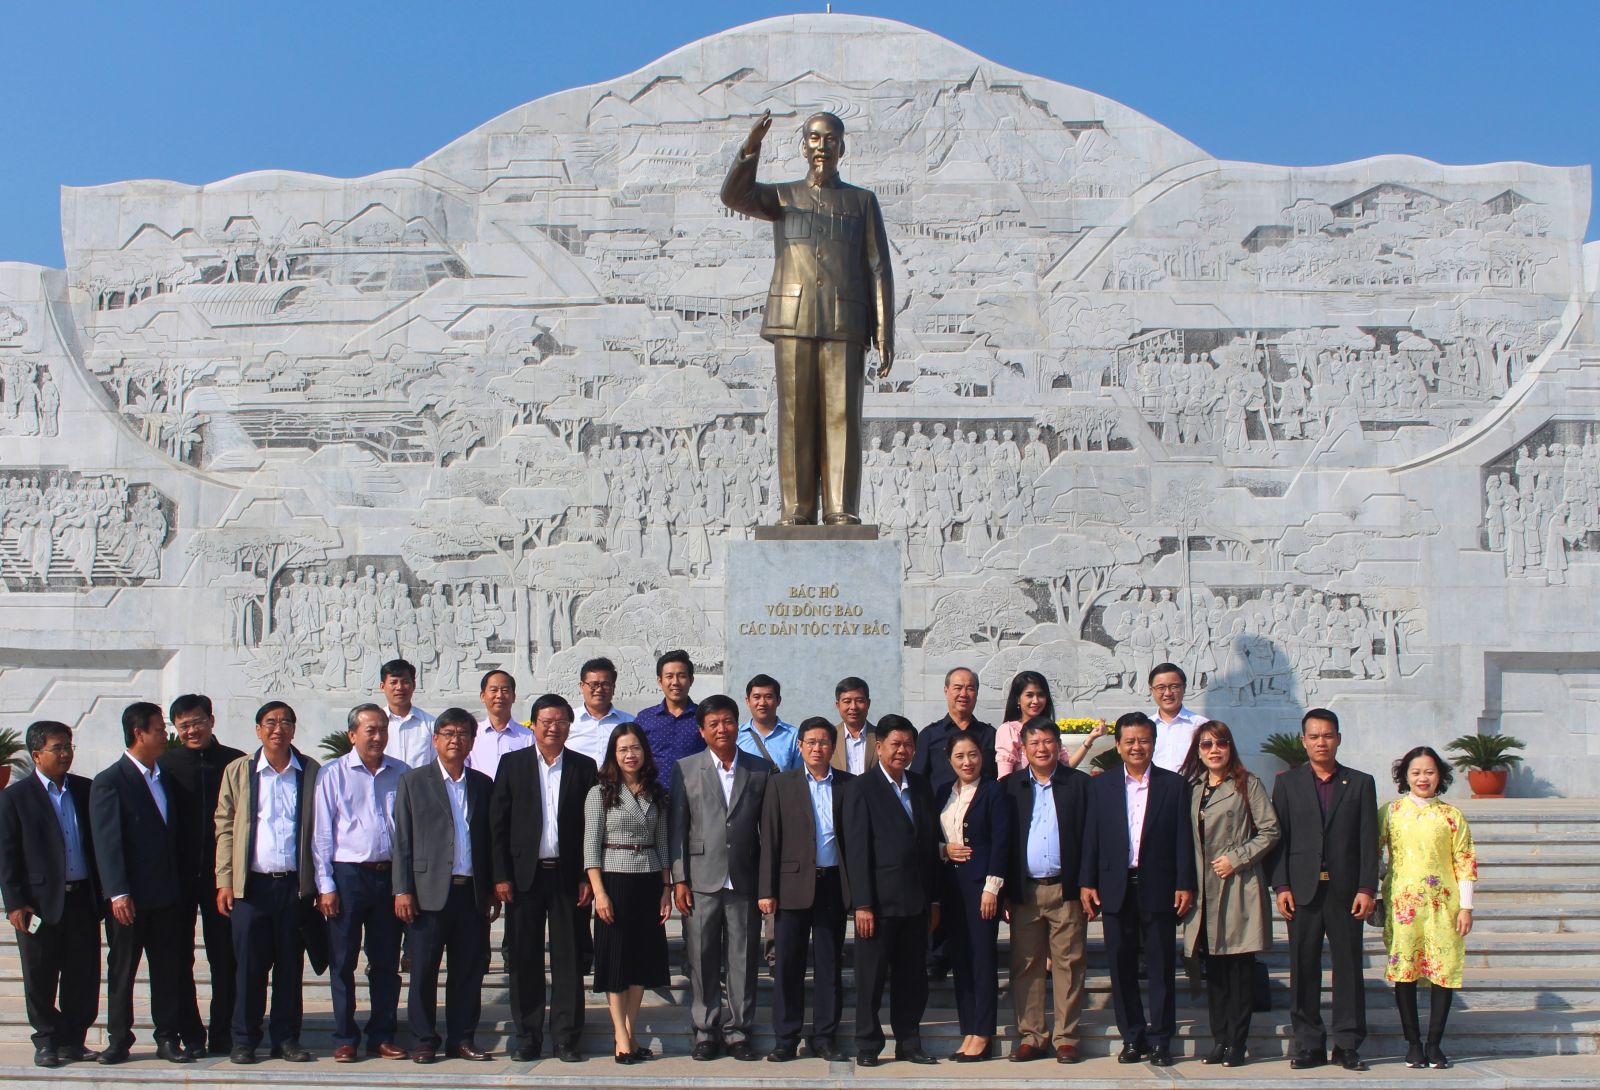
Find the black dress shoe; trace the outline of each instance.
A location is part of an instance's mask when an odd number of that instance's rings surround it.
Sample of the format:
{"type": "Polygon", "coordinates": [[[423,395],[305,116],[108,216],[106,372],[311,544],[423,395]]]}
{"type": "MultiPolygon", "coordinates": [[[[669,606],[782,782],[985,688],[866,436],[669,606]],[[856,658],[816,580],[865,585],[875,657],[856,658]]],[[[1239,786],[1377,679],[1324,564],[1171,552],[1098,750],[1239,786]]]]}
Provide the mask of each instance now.
{"type": "Polygon", "coordinates": [[[798,1055],[797,1045],[793,1043],[779,1043],[765,1058],[770,1062],[788,1062],[797,1059],[798,1055]]]}
{"type": "Polygon", "coordinates": [[[202,1045],[198,1045],[188,1049],[189,1054],[196,1061],[209,1058],[210,1053],[206,1046],[202,1045]]]}
{"type": "Polygon", "coordinates": [[[844,1060],[846,1055],[830,1040],[818,1040],[812,1043],[810,1051],[812,1056],[829,1062],[844,1060]]]}
{"type": "Polygon", "coordinates": [[[1129,1042],[1124,1044],[1117,1057],[1118,1062],[1124,1064],[1130,1064],[1139,1062],[1147,1057],[1150,1051],[1148,1045],[1142,1042],[1129,1042]]]}
{"type": "Polygon", "coordinates": [[[920,1048],[896,1049],[895,1056],[896,1060],[921,1065],[937,1064],[936,1058],[930,1055],[920,1048]]]}
{"type": "Polygon", "coordinates": [[[53,1069],[61,1067],[62,1063],[54,1049],[46,1047],[35,1050],[34,1063],[36,1067],[53,1069]]]}
{"type": "Polygon", "coordinates": [[[92,1062],[98,1059],[99,1052],[88,1049],[81,1044],[73,1046],[63,1046],[56,1049],[57,1058],[63,1063],[86,1062],[92,1062]]]}
{"type": "Polygon", "coordinates": [[[130,1057],[130,1050],[127,1045],[109,1047],[101,1051],[98,1057],[98,1064],[110,1066],[118,1065],[127,1061],[130,1057]]]}
{"type": "Polygon", "coordinates": [[[491,1060],[491,1054],[484,1050],[479,1049],[474,1043],[465,1041],[459,1044],[453,1054],[464,1060],[479,1062],[491,1060]]]}
{"type": "Polygon", "coordinates": [[[857,1055],[856,1062],[857,1066],[862,1067],[877,1067],[880,1063],[879,1054],[863,1052],[857,1055]]]}
{"type": "Polygon", "coordinates": [[[760,1056],[752,1043],[747,1040],[742,1040],[726,1047],[726,1053],[737,1061],[748,1062],[759,1060],[760,1056]]]}
{"type": "Polygon", "coordinates": [[[718,1058],[720,1051],[718,1043],[711,1040],[699,1041],[694,1045],[691,1054],[693,1060],[700,1061],[710,1061],[718,1058]]]}
{"type": "Polygon", "coordinates": [[[418,1048],[411,1052],[411,1059],[415,1064],[426,1065],[434,1063],[436,1058],[436,1051],[431,1048],[418,1048]]]}
{"type": "Polygon", "coordinates": [[[1222,1067],[1235,1068],[1245,1066],[1247,1059],[1247,1047],[1242,1045],[1228,1047],[1227,1055],[1223,1062],[1222,1067]]]}
{"type": "Polygon", "coordinates": [[[1326,1057],[1319,1049],[1314,1051],[1298,1051],[1293,1054],[1290,1060],[1290,1067],[1297,1070],[1314,1068],[1322,1066],[1327,1062],[1326,1057]]]}
{"type": "Polygon", "coordinates": [[[1438,1069],[1445,1069],[1451,1067],[1451,1062],[1443,1052],[1439,1042],[1429,1042],[1425,1049],[1425,1053],[1428,1067],[1438,1069]]]}
{"type": "Polygon", "coordinates": [[[1169,1047],[1164,1045],[1153,1048],[1149,1060],[1152,1067],[1170,1067],[1175,1063],[1169,1047]]]}
{"type": "Polygon", "coordinates": [[[157,1058],[175,1064],[187,1064],[193,1062],[193,1056],[179,1044],[171,1041],[163,1041],[158,1043],[156,1052],[157,1058]]]}
{"type": "Polygon", "coordinates": [[[583,1061],[583,1057],[578,1047],[573,1045],[558,1045],[556,1049],[556,1056],[559,1061],[569,1063],[578,1063],[583,1061]]]}
{"type": "Polygon", "coordinates": [[[1219,1065],[1224,1063],[1228,1056],[1228,1048],[1224,1045],[1218,1044],[1213,1046],[1209,1054],[1201,1059],[1201,1063],[1209,1065],[1219,1065]]]}
{"type": "Polygon", "coordinates": [[[303,1063],[313,1061],[313,1054],[301,1045],[297,1039],[289,1039],[272,1046],[270,1057],[277,1059],[282,1059],[288,1062],[303,1063]]]}
{"type": "Polygon", "coordinates": [[[1424,1069],[1428,1067],[1426,1054],[1420,1041],[1410,1041],[1408,1045],[1407,1053],[1404,1061],[1407,1067],[1413,1069],[1424,1069]]]}
{"type": "Polygon", "coordinates": [[[509,1052],[509,1059],[515,1062],[531,1062],[539,1059],[542,1052],[542,1047],[537,1045],[523,1045],[509,1052]]]}
{"type": "Polygon", "coordinates": [[[230,1050],[229,1059],[231,1063],[243,1065],[258,1063],[255,1050],[248,1046],[236,1046],[230,1050]]]}
{"type": "Polygon", "coordinates": [[[1331,1062],[1349,1071],[1363,1072],[1369,1070],[1367,1063],[1360,1057],[1358,1051],[1354,1049],[1346,1050],[1336,1046],[1332,1051],[1331,1062]]]}

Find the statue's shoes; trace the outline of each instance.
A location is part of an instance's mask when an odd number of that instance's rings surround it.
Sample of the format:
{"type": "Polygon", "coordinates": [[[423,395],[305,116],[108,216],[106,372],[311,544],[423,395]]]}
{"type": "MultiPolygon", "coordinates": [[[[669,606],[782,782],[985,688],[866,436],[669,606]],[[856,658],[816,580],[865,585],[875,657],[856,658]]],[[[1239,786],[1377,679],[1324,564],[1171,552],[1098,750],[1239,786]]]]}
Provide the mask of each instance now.
{"type": "Polygon", "coordinates": [[[857,516],[845,513],[837,513],[826,515],[823,521],[824,525],[836,526],[853,525],[861,525],[861,520],[857,516]]]}

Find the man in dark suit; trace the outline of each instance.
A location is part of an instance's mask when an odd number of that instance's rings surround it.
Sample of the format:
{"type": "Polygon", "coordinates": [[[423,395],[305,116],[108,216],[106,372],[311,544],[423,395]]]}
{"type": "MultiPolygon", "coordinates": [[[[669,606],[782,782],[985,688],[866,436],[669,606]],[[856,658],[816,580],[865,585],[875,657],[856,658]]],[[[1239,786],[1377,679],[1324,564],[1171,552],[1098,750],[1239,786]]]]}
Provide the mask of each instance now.
{"type": "Polygon", "coordinates": [[[491,880],[493,867],[488,818],[493,783],[485,775],[465,766],[477,733],[477,719],[464,709],[452,707],[440,714],[433,725],[436,760],[403,774],[396,793],[393,874],[396,915],[411,928],[412,969],[408,997],[408,1020],[414,1044],[412,1061],[425,1065],[435,1061],[442,1041],[437,1031],[438,980],[442,959],[449,954],[444,1054],[474,1061],[487,1061],[491,1055],[475,1046],[475,1032],[480,1019],[488,937],[485,919],[492,921],[500,911],[491,880]]]}
{"type": "Polygon", "coordinates": [[[580,1041],[584,1017],[580,950],[589,926],[592,891],[583,867],[584,808],[587,795],[597,781],[597,767],[588,756],[565,747],[575,713],[565,698],[549,692],[534,701],[531,714],[534,745],[501,757],[490,802],[490,827],[496,896],[506,907],[512,1019],[521,1042],[510,1058],[525,1062],[540,1058],[546,1008],[544,950],[547,923],[550,943],[551,981],[550,1025],[557,1057],[565,1062],[581,1062],[580,1041]]]}
{"type": "Polygon", "coordinates": [[[1145,713],[1133,712],[1118,718],[1114,732],[1123,766],[1092,779],[1088,794],[1080,874],[1081,904],[1088,919],[1105,912],[1104,930],[1118,1027],[1124,1044],[1118,1062],[1133,1063],[1148,1057],[1153,1066],[1171,1066],[1170,1040],[1175,1031],[1175,922],[1191,908],[1198,885],[1193,855],[1189,785],[1180,775],[1152,765],[1157,726],[1145,713]],[[1139,990],[1138,965],[1141,948],[1147,963],[1151,1020],[1147,1021],[1139,990]]]}
{"type": "Polygon", "coordinates": [[[212,701],[203,694],[184,694],[172,702],[169,709],[170,724],[182,745],[163,754],[157,761],[177,817],[179,865],[191,914],[199,917],[210,977],[211,991],[207,1040],[185,1042],[198,1054],[207,1047],[211,1054],[224,1055],[230,1050],[236,971],[230,920],[217,910],[215,875],[215,812],[225,767],[245,753],[221,743],[216,737],[212,701]]]}
{"type": "Polygon", "coordinates": [[[813,949],[814,981],[812,1055],[829,1060],[842,1058],[834,1043],[842,1005],[841,962],[847,892],[839,842],[845,786],[855,778],[850,772],[832,767],[838,729],[821,716],[807,719],[801,724],[799,746],[803,767],[775,776],[768,787],[762,813],[758,908],[776,919],[775,985],[773,1019],[776,1044],[767,1060],[781,1063],[795,1058],[804,1021],[804,988],[807,946],[813,949]]]}
{"type": "Polygon", "coordinates": [[[1011,989],[1020,1041],[1010,1058],[1021,1063],[1049,1055],[1052,1045],[1058,1063],[1076,1063],[1079,1059],[1078,1025],[1085,994],[1086,923],[1081,906],[1079,880],[1081,851],[1090,777],[1060,763],[1061,737],[1054,721],[1042,716],[1023,724],[1020,741],[1028,764],[1000,781],[1013,807],[1013,854],[1004,890],[1010,903],[1011,989]],[[1045,1019],[1046,966],[1053,983],[1054,1031],[1050,1032],[1045,1019]]]}
{"type": "Polygon", "coordinates": [[[885,1039],[879,1013],[886,981],[891,987],[891,1024],[896,1040],[896,1058],[925,1065],[936,1062],[921,1046],[920,1027],[929,992],[925,967],[929,931],[937,923],[939,911],[935,886],[939,841],[933,795],[925,779],[908,770],[918,742],[915,728],[901,715],[885,715],[876,726],[878,768],[857,778],[844,793],[842,842],[849,885],[848,902],[855,915],[857,990],[856,1028],[857,1064],[876,1067],[885,1039]]]}
{"type": "Polygon", "coordinates": [[[160,707],[149,702],[136,702],[126,707],[121,717],[126,753],[94,779],[90,794],[91,825],[101,890],[110,905],[108,965],[108,1042],[98,1061],[111,1066],[128,1060],[133,1041],[133,986],[141,954],[148,960],[151,1009],[158,1057],[173,1063],[190,1063],[194,1057],[182,1042],[203,1040],[204,1028],[198,1014],[193,968],[193,927],[185,904],[178,857],[176,822],[157,761],[166,749],[166,726],[160,707]]]}
{"type": "Polygon", "coordinates": [[[729,697],[718,693],[699,703],[697,714],[705,750],[680,759],[673,769],[669,797],[671,867],[676,905],[682,914],[692,987],[691,1014],[695,1040],[692,1054],[695,1060],[713,1060],[722,1048],[739,1061],[757,1060],[753,1038],[760,931],[756,902],[760,856],[759,825],[768,779],[775,770],[768,761],[738,749],[738,705],[729,697]]]}
{"type": "Polygon", "coordinates": [[[1330,946],[1332,967],[1334,1062],[1353,1072],[1368,1069],[1358,1053],[1367,1032],[1362,971],[1362,922],[1374,912],[1379,862],[1375,781],[1370,775],[1341,765],[1336,759],[1341,738],[1336,714],[1319,707],[1306,712],[1302,720],[1302,740],[1309,762],[1278,776],[1272,795],[1282,834],[1274,859],[1272,879],[1278,909],[1288,922],[1291,963],[1291,1020],[1294,1038],[1291,1066],[1300,1070],[1326,1063],[1326,1027],[1320,1014],[1323,938],[1330,946]]]}
{"type": "Polygon", "coordinates": [[[72,730],[62,722],[42,721],[29,725],[25,739],[36,770],[0,793],[0,890],[8,920],[16,930],[27,1015],[32,1028],[36,1067],[53,1068],[69,1062],[96,1059],[98,1054],[84,1048],[85,1034],[98,1015],[101,905],[96,888],[89,805],[91,786],[86,778],[69,774],[74,754],[72,730]]]}

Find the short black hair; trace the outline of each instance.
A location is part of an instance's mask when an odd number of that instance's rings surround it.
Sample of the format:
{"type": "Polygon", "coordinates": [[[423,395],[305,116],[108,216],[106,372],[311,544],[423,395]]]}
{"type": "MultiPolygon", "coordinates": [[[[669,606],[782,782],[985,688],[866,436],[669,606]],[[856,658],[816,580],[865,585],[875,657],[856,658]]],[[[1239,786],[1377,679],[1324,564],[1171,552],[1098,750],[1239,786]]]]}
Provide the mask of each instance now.
{"type": "Polygon", "coordinates": [[[775,695],[781,699],[781,685],[776,679],[765,673],[758,673],[747,682],[745,691],[747,698],[755,688],[769,688],[773,690],[775,695]]]}
{"type": "Polygon", "coordinates": [[[849,676],[837,682],[835,689],[836,700],[849,692],[860,692],[870,700],[870,689],[867,681],[859,677],[849,676]]]}
{"type": "Polygon", "coordinates": [[[459,707],[451,707],[446,709],[437,716],[434,725],[433,732],[435,736],[448,727],[465,727],[475,735],[478,728],[477,720],[471,712],[459,707]]]}
{"type": "Polygon", "coordinates": [[[486,691],[488,685],[491,678],[498,674],[503,675],[510,681],[512,692],[515,693],[516,687],[515,677],[508,671],[500,668],[495,668],[487,671],[483,674],[480,680],[480,694],[486,691]]]}
{"type": "Polygon", "coordinates": [[[536,699],[532,704],[530,710],[530,723],[536,722],[541,711],[552,708],[562,711],[570,724],[574,718],[574,711],[570,703],[561,695],[554,693],[545,693],[536,699]]]}
{"type": "Polygon", "coordinates": [[[1408,778],[1409,766],[1416,759],[1423,756],[1431,757],[1441,773],[1436,794],[1441,795],[1445,794],[1454,781],[1454,774],[1450,767],[1432,747],[1424,745],[1415,747],[1393,763],[1391,771],[1399,793],[1404,794],[1409,790],[1408,778]]]}
{"type": "Polygon", "coordinates": [[[1019,736],[1021,741],[1025,743],[1030,735],[1036,733],[1048,733],[1059,741],[1060,737],[1060,730],[1055,720],[1046,715],[1038,715],[1025,722],[1021,728],[1019,736]]]}
{"type": "Polygon", "coordinates": [[[602,656],[586,660],[582,665],[579,671],[579,681],[592,672],[602,672],[608,674],[613,682],[617,680],[618,672],[616,666],[610,658],[602,656]]]}
{"type": "Polygon", "coordinates": [[[918,732],[909,720],[902,716],[891,713],[880,718],[874,728],[874,737],[877,742],[883,742],[894,732],[910,732],[914,745],[918,732]]]}
{"type": "Polygon", "coordinates": [[[736,724],[739,717],[739,707],[733,699],[725,694],[714,694],[707,697],[699,703],[696,712],[696,718],[697,726],[704,727],[710,715],[716,712],[732,712],[736,724]]]}
{"type": "Polygon", "coordinates": [[[948,758],[952,754],[957,744],[963,741],[971,741],[979,750],[981,756],[983,748],[978,736],[974,731],[962,729],[952,732],[947,738],[944,755],[948,758]]]}
{"type": "Polygon", "coordinates": [[[680,663],[687,667],[688,672],[692,678],[694,674],[694,665],[687,651],[680,649],[674,649],[659,656],[656,663],[656,675],[659,679],[663,674],[666,665],[673,663],[680,663]]]}
{"type": "Polygon", "coordinates": [[[415,666],[404,658],[395,658],[384,663],[380,668],[380,685],[391,676],[406,678],[415,683],[417,674],[415,666]]]}
{"type": "Polygon", "coordinates": [[[1176,664],[1171,662],[1164,662],[1152,667],[1147,676],[1147,684],[1153,684],[1154,679],[1161,674],[1170,673],[1176,673],[1186,688],[1187,684],[1187,676],[1184,670],[1176,664]]]}
{"type": "Polygon", "coordinates": [[[1114,739],[1120,742],[1124,728],[1131,726],[1143,726],[1149,728],[1153,742],[1158,732],[1157,725],[1149,716],[1142,712],[1136,711],[1121,715],[1116,721],[1114,727],[1114,739]]]}
{"type": "Polygon", "coordinates": [[[126,706],[122,714],[122,725],[125,746],[131,747],[134,743],[136,733],[145,732],[152,717],[160,717],[162,713],[159,705],[146,701],[137,701],[126,706]]]}
{"type": "Polygon", "coordinates": [[[204,694],[182,694],[169,705],[168,720],[174,722],[181,717],[198,710],[208,718],[214,715],[212,700],[204,694]]]}
{"type": "Polygon", "coordinates": [[[262,723],[266,716],[275,711],[282,710],[287,711],[292,722],[297,725],[297,716],[294,710],[287,702],[280,700],[270,700],[259,707],[255,714],[254,721],[258,725],[262,723]]]}
{"type": "Polygon", "coordinates": [[[44,749],[51,738],[64,735],[70,740],[73,732],[66,723],[45,720],[31,723],[26,730],[26,745],[30,754],[44,749]]]}
{"type": "Polygon", "coordinates": [[[1333,726],[1335,733],[1340,733],[1339,721],[1337,715],[1329,709],[1323,708],[1311,708],[1302,717],[1301,724],[1302,734],[1305,733],[1308,722],[1314,719],[1326,721],[1333,726]]]}
{"type": "Polygon", "coordinates": [[[837,745],[838,729],[836,725],[826,717],[814,716],[806,719],[801,723],[796,736],[802,740],[810,732],[814,730],[827,730],[831,744],[837,745]]]}

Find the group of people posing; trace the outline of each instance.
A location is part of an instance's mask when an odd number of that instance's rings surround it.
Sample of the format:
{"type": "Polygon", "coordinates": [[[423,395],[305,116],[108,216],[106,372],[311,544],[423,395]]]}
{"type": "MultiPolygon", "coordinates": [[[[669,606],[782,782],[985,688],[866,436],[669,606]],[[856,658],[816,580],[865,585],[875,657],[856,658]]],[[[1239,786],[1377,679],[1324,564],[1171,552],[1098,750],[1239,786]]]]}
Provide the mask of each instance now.
{"type": "Polygon", "coordinates": [[[1280,775],[1270,792],[1242,763],[1228,726],[1184,708],[1185,672],[1170,662],[1149,671],[1154,712],[1132,711],[1064,749],[1047,681],[1031,671],[1013,678],[999,729],[975,718],[978,675],[961,667],[945,676],[946,715],[919,730],[899,714],[870,721],[871,691],[859,677],[838,682],[835,716],[783,722],[779,681],[759,674],[745,685],[745,712],[726,694],[693,700],[690,656],[673,650],[656,663],[663,700],[632,717],[611,705],[617,671],[606,658],[583,664],[579,708],[553,692],[533,700],[528,724],[514,721],[515,679],[498,669],[481,678],[482,718],[455,706],[433,717],[411,704],[416,671],[402,659],[382,665],[383,700],[350,709],[347,754],[322,765],[295,746],[296,712],[278,700],[256,712],[257,749],[249,755],[221,744],[206,696],[180,696],[168,712],[140,701],[123,711],[125,755],[91,781],[72,774],[73,730],[50,720],[27,729],[34,771],[0,794],[0,894],[17,935],[38,1066],[130,1058],[134,972],[147,959],[157,1057],[179,1064],[213,1053],[252,1064],[266,1035],[274,1059],[311,1061],[301,1038],[303,958],[328,964],[335,1058],[489,1060],[476,1041],[493,920],[503,912],[516,1061],[540,1058],[547,1028],[560,1061],[581,1061],[585,976],[607,997],[618,1064],[651,1059],[635,1028],[644,990],[670,983],[666,920],[682,915],[695,1060],[755,1060],[756,973],[766,959],[775,979],[769,1061],[850,1057],[838,1045],[846,929],[854,931],[854,1062],[876,1066],[886,1045],[880,1010],[887,987],[896,1059],[934,1064],[920,1037],[931,981],[952,972],[962,1039],[951,1060],[979,1063],[996,1052],[999,922],[1010,921],[1010,978],[1018,1037],[1009,1059],[1079,1061],[1088,920],[1102,919],[1122,1062],[1171,1065],[1178,946],[1206,976],[1213,1047],[1201,1062],[1237,1066],[1246,1061],[1257,955],[1272,943],[1271,902],[1289,923],[1294,1068],[1330,1062],[1320,1000],[1324,944],[1333,952],[1332,1063],[1365,1070],[1361,927],[1382,900],[1388,967],[1413,1067],[1449,1065],[1440,1045],[1471,922],[1476,860],[1462,813],[1440,800],[1451,772],[1428,746],[1394,762],[1399,799],[1379,809],[1373,777],[1340,764],[1337,715],[1314,708],[1301,721],[1307,764],[1280,775]],[[98,1014],[102,919],[109,937],[107,1046],[96,1054],[85,1043],[98,1014]],[[212,978],[209,1026],[199,1016],[192,949],[198,916],[212,978]],[[1109,729],[1121,764],[1093,778],[1076,768],[1109,729]],[[370,1015],[358,1026],[355,969],[366,951],[370,1015]],[[1418,1028],[1417,983],[1433,985],[1426,1039],[1418,1028]],[[410,1048],[397,1042],[403,971],[410,1048]],[[438,976],[448,963],[443,1032],[439,1029],[438,976]],[[808,961],[813,975],[809,1033],[805,989],[808,961]]]}

